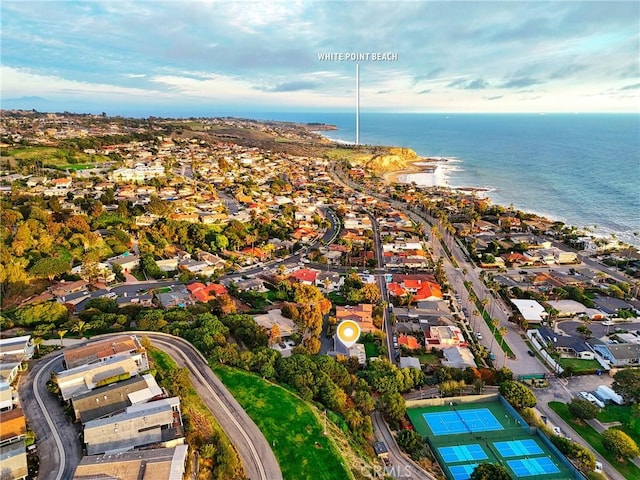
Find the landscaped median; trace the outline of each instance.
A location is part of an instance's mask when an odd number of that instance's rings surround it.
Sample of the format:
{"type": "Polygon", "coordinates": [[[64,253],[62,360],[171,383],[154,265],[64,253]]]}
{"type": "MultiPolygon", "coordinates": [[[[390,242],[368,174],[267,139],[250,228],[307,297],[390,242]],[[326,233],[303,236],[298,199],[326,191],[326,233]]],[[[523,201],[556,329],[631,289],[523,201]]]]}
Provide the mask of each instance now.
{"type": "Polygon", "coordinates": [[[314,480],[349,479],[353,477],[334,441],[339,431],[331,422],[326,421],[329,435],[324,435],[324,429],[322,413],[314,410],[310,405],[284,388],[268,382],[253,374],[229,367],[213,364],[212,369],[260,429],[272,447],[281,469],[284,480],[314,480]]]}
{"type": "Polygon", "coordinates": [[[553,410],[568,424],[592,447],[600,454],[627,479],[640,479],[640,469],[628,460],[621,462],[617,459],[615,453],[606,449],[603,444],[601,435],[589,425],[583,421],[574,419],[570,413],[567,404],[559,402],[549,402],[549,407],[553,410]]]}

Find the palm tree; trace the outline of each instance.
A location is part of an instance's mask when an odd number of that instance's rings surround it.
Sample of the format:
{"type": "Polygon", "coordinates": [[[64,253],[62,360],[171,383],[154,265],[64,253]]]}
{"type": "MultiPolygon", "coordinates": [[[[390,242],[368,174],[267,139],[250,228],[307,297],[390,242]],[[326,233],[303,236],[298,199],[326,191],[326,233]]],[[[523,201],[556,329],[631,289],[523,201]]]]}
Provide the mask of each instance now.
{"type": "Polygon", "coordinates": [[[501,336],[501,341],[500,346],[504,353],[503,368],[506,366],[506,362],[507,354],[506,350],[504,349],[504,345],[505,337],[508,331],[506,327],[502,326],[504,327],[500,327],[499,332],[501,336]]]}
{"type": "Polygon", "coordinates": [[[491,349],[495,339],[495,335],[497,327],[500,325],[500,321],[497,319],[493,319],[492,318],[491,323],[493,327],[493,332],[491,345],[489,349],[490,351],[491,349]]]}
{"type": "Polygon", "coordinates": [[[64,336],[68,333],[68,330],[62,329],[63,330],[58,330],[58,334],[60,339],[60,343],[61,349],[63,346],[63,342],[62,340],[64,336]]]}
{"type": "Polygon", "coordinates": [[[71,328],[71,331],[77,333],[81,337],[83,337],[84,331],[88,328],[88,324],[87,322],[82,320],[78,320],[71,328]]]}

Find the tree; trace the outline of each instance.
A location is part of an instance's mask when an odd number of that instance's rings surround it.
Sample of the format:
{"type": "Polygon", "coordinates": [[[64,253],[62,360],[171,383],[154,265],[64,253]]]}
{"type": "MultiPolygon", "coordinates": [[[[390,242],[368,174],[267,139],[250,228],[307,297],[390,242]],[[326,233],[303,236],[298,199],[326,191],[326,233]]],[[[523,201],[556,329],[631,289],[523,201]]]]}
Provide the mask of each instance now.
{"type": "Polygon", "coordinates": [[[368,303],[375,304],[379,303],[382,299],[380,291],[377,285],[373,283],[367,283],[360,289],[360,293],[364,301],[368,303]]]}
{"type": "Polygon", "coordinates": [[[520,383],[510,380],[512,381],[506,381],[501,384],[499,390],[500,394],[513,406],[518,409],[521,409],[527,407],[533,407],[536,405],[537,401],[535,396],[531,389],[520,383]]]}
{"type": "Polygon", "coordinates": [[[235,303],[231,296],[227,294],[220,294],[214,299],[210,301],[212,305],[212,311],[217,314],[221,316],[225,316],[233,314],[237,312],[237,308],[235,303]]]}
{"type": "Polygon", "coordinates": [[[482,463],[475,468],[470,476],[470,480],[512,480],[510,475],[504,466],[487,463],[482,463]]]}
{"type": "Polygon", "coordinates": [[[58,330],[58,332],[60,340],[60,346],[63,347],[63,338],[68,332],[68,330],[62,329],[58,330]]]}
{"type": "Polygon", "coordinates": [[[577,333],[581,334],[585,340],[591,336],[592,332],[586,325],[579,325],[576,329],[577,333]]]}
{"type": "Polygon", "coordinates": [[[79,319],[71,326],[70,330],[73,332],[78,333],[79,337],[83,337],[84,332],[87,328],[88,327],[88,323],[83,320],[79,319]]]}
{"type": "Polygon", "coordinates": [[[640,452],[635,441],[624,432],[615,428],[610,428],[601,434],[603,445],[605,449],[613,451],[620,459],[625,458],[631,458],[637,456],[640,452]]]}
{"type": "Polygon", "coordinates": [[[69,261],[60,258],[50,257],[45,257],[37,261],[29,270],[30,275],[36,278],[47,278],[51,281],[53,281],[54,277],[70,270],[71,269],[69,261]]]}
{"type": "Polygon", "coordinates": [[[274,324],[271,329],[270,334],[270,344],[276,344],[280,342],[281,340],[281,332],[279,327],[278,324],[274,324]]]}
{"type": "Polygon", "coordinates": [[[618,371],[614,376],[614,380],[612,387],[616,392],[622,396],[627,403],[632,403],[635,401],[640,399],[640,370],[631,368],[626,368],[618,371]]]}
{"type": "Polygon", "coordinates": [[[396,438],[398,444],[402,450],[409,454],[412,459],[416,461],[423,457],[427,457],[427,451],[423,440],[420,434],[412,430],[403,429],[398,434],[396,438]]]}
{"type": "Polygon", "coordinates": [[[378,405],[387,420],[391,423],[397,425],[405,415],[406,411],[406,404],[404,399],[400,393],[391,393],[390,394],[386,394],[380,397],[378,405]]]}
{"type": "Polygon", "coordinates": [[[579,398],[573,398],[568,405],[568,409],[571,414],[576,418],[584,420],[592,419],[596,417],[599,411],[598,407],[593,404],[587,400],[579,398]]]}

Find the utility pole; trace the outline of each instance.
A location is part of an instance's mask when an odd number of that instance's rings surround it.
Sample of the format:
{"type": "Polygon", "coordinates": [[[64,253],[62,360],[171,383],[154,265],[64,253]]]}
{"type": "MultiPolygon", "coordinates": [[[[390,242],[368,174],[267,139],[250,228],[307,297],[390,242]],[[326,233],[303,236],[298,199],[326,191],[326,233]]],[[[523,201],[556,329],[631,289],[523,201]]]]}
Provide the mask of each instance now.
{"type": "Polygon", "coordinates": [[[359,84],[359,64],[356,64],[356,139],[355,144],[359,146],[359,123],[360,107],[359,84]]]}

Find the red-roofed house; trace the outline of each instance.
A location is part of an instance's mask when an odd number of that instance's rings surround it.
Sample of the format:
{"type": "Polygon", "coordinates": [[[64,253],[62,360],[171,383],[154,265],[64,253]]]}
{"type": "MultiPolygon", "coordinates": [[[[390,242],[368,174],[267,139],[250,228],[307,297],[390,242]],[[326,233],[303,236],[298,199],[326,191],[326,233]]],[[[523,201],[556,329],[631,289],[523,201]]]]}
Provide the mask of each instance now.
{"type": "Polygon", "coordinates": [[[187,288],[191,293],[194,298],[198,301],[202,302],[206,302],[213,299],[222,294],[228,294],[226,289],[223,285],[212,283],[214,284],[205,285],[199,282],[195,282],[188,285],[187,288]]]}
{"type": "Polygon", "coordinates": [[[338,323],[344,320],[351,320],[357,322],[362,332],[368,333],[373,332],[378,330],[373,323],[372,315],[373,309],[373,305],[369,304],[360,304],[356,306],[336,306],[336,318],[338,323]]]}
{"type": "Polygon", "coordinates": [[[421,346],[416,338],[412,336],[408,335],[399,335],[398,338],[398,344],[401,346],[405,345],[404,346],[412,350],[419,349],[421,346]]]}
{"type": "Polygon", "coordinates": [[[311,285],[315,284],[318,272],[314,270],[306,269],[299,269],[291,274],[290,277],[294,279],[300,283],[311,285]]]}
{"type": "Polygon", "coordinates": [[[393,281],[386,285],[391,296],[402,297],[409,294],[413,295],[413,301],[439,300],[443,299],[441,289],[439,284],[433,281],[427,276],[405,276],[393,275],[393,281]]]}

